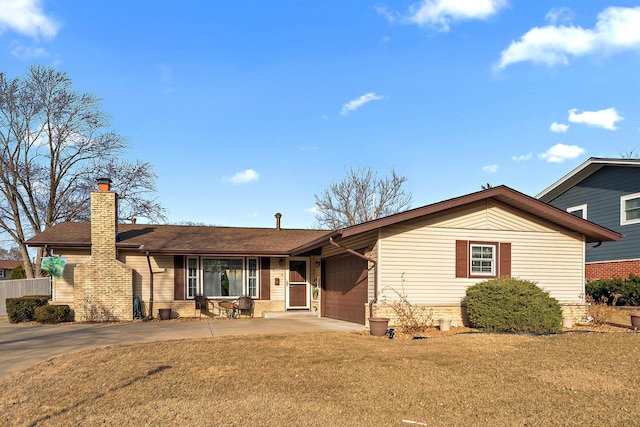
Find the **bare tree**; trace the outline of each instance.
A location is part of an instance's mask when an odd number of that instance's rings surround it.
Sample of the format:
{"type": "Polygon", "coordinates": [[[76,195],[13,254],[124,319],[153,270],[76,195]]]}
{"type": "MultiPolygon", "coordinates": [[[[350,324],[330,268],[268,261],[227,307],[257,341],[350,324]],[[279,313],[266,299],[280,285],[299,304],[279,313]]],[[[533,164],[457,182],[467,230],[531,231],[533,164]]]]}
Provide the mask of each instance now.
{"type": "Polygon", "coordinates": [[[635,148],[628,150],[623,150],[625,151],[619,153],[621,158],[626,159],[640,159],[640,153],[636,152],[636,148],[635,148]]]}
{"type": "Polygon", "coordinates": [[[362,223],[406,210],[411,207],[412,197],[410,193],[405,193],[402,187],[407,178],[399,175],[392,168],[390,177],[378,178],[377,173],[373,172],[369,166],[356,169],[351,168],[346,171],[346,176],[339,182],[332,182],[329,188],[318,194],[314,194],[316,211],[315,215],[318,225],[323,228],[338,229],[362,223]]]}
{"type": "Polygon", "coordinates": [[[9,248],[11,249],[0,248],[0,260],[22,261],[22,257],[20,252],[18,248],[16,247],[9,248]]]}
{"type": "MultiPolygon", "coordinates": [[[[89,206],[89,192],[95,188],[95,179],[104,175],[113,179],[115,191],[122,196],[121,215],[128,217],[135,215],[152,219],[164,219],[163,210],[153,197],[156,178],[149,163],[140,162],[129,163],[119,159],[127,145],[125,139],[110,129],[108,117],[100,108],[100,99],[88,93],[79,93],[72,90],[72,82],[66,73],[42,66],[32,66],[22,78],[9,79],[5,73],[0,73],[0,230],[8,234],[20,250],[27,275],[31,276],[33,270],[25,241],[32,236],[59,222],[87,219],[89,206]]],[[[43,254],[41,248],[38,252],[38,261],[43,254]]]]}

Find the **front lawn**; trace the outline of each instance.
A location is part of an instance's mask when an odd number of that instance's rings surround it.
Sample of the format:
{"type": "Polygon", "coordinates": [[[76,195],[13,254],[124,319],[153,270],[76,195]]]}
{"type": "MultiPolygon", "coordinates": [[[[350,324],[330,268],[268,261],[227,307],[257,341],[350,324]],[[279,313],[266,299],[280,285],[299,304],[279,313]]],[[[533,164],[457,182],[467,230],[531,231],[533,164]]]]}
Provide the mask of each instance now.
{"type": "Polygon", "coordinates": [[[535,336],[469,333],[417,340],[376,337],[354,333],[306,334],[226,337],[117,346],[57,357],[0,381],[0,425],[119,425],[194,425],[279,426],[288,425],[349,426],[410,426],[409,420],[432,426],[553,425],[638,425],[640,421],[640,398],[636,388],[640,372],[640,335],[634,332],[622,333],[575,332],[548,336],[535,336]]]}

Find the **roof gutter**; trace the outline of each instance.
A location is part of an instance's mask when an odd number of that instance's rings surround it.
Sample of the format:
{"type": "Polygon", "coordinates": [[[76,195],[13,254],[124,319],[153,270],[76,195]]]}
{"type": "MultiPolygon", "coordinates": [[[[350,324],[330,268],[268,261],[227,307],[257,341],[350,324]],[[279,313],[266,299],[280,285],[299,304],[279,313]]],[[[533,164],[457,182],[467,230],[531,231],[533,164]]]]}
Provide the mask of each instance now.
{"type": "Polygon", "coordinates": [[[367,261],[373,263],[374,269],[374,296],[369,302],[369,318],[373,317],[372,316],[372,308],[373,304],[377,302],[378,288],[378,274],[377,261],[358,252],[343,246],[333,240],[333,237],[329,237],[329,241],[332,245],[337,247],[351,254],[367,261]]]}

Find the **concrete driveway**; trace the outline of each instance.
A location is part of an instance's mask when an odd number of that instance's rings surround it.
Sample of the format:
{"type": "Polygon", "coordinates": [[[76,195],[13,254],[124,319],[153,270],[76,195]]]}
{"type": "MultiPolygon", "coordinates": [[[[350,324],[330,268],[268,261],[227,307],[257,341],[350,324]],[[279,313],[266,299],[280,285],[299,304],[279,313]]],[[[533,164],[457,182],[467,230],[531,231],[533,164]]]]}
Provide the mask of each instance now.
{"type": "Polygon", "coordinates": [[[324,318],[310,317],[234,319],[200,319],[186,320],[180,319],[163,321],[87,324],[75,323],[52,325],[26,324],[10,324],[6,318],[0,318],[0,378],[29,367],[39,362],[50,358],[91,348],[128,343],[195,338],[203,338],[227,335],[270,334],[310,332],[364,331],[364,325],[324,318]]]}

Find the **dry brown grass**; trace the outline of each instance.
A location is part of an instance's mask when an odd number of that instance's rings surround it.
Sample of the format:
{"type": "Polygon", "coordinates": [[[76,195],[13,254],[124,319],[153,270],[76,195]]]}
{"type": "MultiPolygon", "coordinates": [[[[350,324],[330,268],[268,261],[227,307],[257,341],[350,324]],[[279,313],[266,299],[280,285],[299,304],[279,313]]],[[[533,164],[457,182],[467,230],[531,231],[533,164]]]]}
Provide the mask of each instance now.
{"type": "Polygon", "coordinates": [[[389,339],[353,333],[304,334],[231,337],[125,345],[78,353],[53,359],[0,381],[0,425],[37,426],[81,425],[200,425],[405,426],[404,420],[418,421],[430,426],[553,425],[639,425],[640,399],[636,389],[640,371],[640,336],[636,333],[573,333],[540,337],[493,334],[456,334],[420,340],[389,339]]]}

